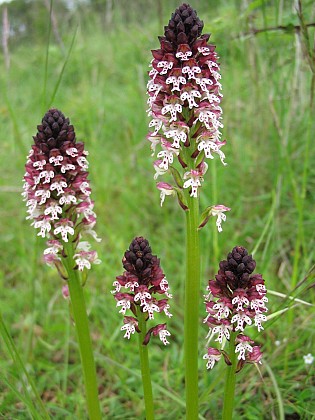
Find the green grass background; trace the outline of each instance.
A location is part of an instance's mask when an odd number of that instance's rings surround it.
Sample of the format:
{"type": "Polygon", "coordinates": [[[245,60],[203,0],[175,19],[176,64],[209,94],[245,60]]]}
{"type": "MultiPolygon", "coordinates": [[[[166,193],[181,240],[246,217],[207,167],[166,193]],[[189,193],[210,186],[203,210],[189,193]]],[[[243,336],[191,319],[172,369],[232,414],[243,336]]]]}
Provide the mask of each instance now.
{"type": "MultiPolygon", "coordinates": [[[[103,240],[95,246],[103,263],[93,268],[85,289],[96,359],[102,409],[105,419],[127,419],[144,418],[144,411],[136,337],[125,341],[119,331],[122,321],[110,291],[116,276],[122,273],[121,257],[134,236],[143,235],[149,240],[154,253],[159,256],[173,293],[172,310],[174,315],[168,324],[172,334],[170,347],[164,347],[156,340],[149,344],[157,419],[184,419],[183,326],[184,252],[184,214],[175,201],[168,198],[161,209],[153,176],[152,159],[147,140],[146,87],[150,50],[158,47],[158,38],[178,3],[174,1],[117,1],[113,3],[113,15],[106,14],[106,2],[94,2],[94,6],[82,5],[76,10],[61,12],[56,1],[53,9],[64,48],[57,41],[49,24],[49,12],[40,1],[29,5],[31,32],[10,38],[10,69],[5,68],[4,57],[0,54],[0,219],[1,250],[0,261],[1,314],[6,327],[27,370],[33,379],[51,417],[63,419],[86,419],[84,389],[74,328],[70,319],[68,305],[61,295],[62,282],[56,272],[43,264],[41,258],[45,243],[25,219],[25,206],[20,196],[26,156],[43,115],[50,106],[58,107],[70,118],[79,139],[84,141],[89,152],[90,176],[98,219],[96,230],[103,240]]],[[[295,9],[297,1],[199,1],[191,3],[205,23],[204,32],[209,32],[221,58],[225,149],[227,168],[217,160],[211,161],[202,191],[201,206],[222,203],[232,208],[221,234],[216,235],[214,219],[201,231],[202,253],[202,293],[218,269],[218,264],[235,245],[244,245],[257,259],[257,271],[264,275],[267,289],[314,304],[314,206],[315,196],[314,107],[310,106],[312,73],[302,33],[291,28],[301,24],[295,9]],[[288,30],[274,30],[251,35],[253,28],[269,28],[286,25],[288,30]]],[[[279,313],[267,322],[265,330],[254,338],[263,347],[264,361],[258,370],[248,364],[237,377],[235,419],[313,419],[315,410],[314,365],[304,365],[303,355],[314,354],[314,307],[269,294],[269,315],[279,313]]],[[[34,417],[30,409],[34,395],[18,363],[13,362],[3,330],[0,342],[0,416],[7,419],[25,419],[34,417]]],[[[200,355],[200,414],[207,419],[218,419],[222,408],[224,367],[223,361],[212,371],[206,371],[204,360],[206,328],[201,324],[199,345],[200,355]]],[[[304,22],[315,22],[315,9],[312,1],[303,1],[304,22]]],[[[314,46],[314,28],[309,27],[310,49],[314,46]]],[[[200,324],[206,312],[200,304],[200,324]]]]}

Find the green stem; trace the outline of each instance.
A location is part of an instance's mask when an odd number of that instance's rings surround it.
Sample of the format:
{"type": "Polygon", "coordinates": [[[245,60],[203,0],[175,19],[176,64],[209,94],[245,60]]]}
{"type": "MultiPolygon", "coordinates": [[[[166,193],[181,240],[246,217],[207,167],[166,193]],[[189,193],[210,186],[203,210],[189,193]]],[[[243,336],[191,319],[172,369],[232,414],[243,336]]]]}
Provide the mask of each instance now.
{"type": "Polygon", "coordinates": [[[145,406],[146,420],[154,420],[154,409],[152,387],[150,373],[148,351],[147,345],[142,345],[146,334],[146,326],[145,315],[141,311],[139,306],[137,311],[140,333],[138,334],[139,342],[139,351],[141,370],[145,406]]]}
{"type": "Polygon", "coordinates": [[[198,315],[199,309],[200,279],[200,258],[198,226],[199,226],[199,198],[194,198],[189,196],[187,200],[189,209],[186,213],[186,272],[185,295],[184,332],[185,369],[186,389],[186,416],[187,420],[193,420],[198,418],[198,335],[199,319],[198,315]]]}
{"type": "MultiPolygon", "coordinates": [[[[212,201],[216,206],[217,202],[217,170],[216,163],[215,159],[212,163],[211,168],[211,174],[212,180],[211,184],[212,188],[212,201]]],[[[216,227],[214,230],[213,228],[213,236],[212,234],[213,242],[213,262],[214,266],[216,266],[219,259],[219,252],[218,235],[218,231],[216,227]]]]}
{"type": "Polygon", "coordinates": [[[224,396],[223,408],[222,419],[225,420],[230,420],[232,419],[234,404],[234,395],[235,391],[236,373],[235,375],[237,360],[237,356],[235,352],[235,341],[237,334],[236,332],[232,332],[231,334],[229,346],[229,357],[232,365],[226,367],[226,378],[224,396]]]}
{"type": "Polygon", "coordinates": [[[73,269],[74,262],[73,259],[73,245],[70,243],[65,243],[64,246],[67,256],[64,260],[64,263],[69,277],[68,284],[74,320],[78,338],[80,353],[85,385],[87,404],[90,420],[101,420],[101,414],[98,396],[98,392],[96,375],[96,371],[89,329],[88,320],[83,290],[78,271],[73,269]]]}

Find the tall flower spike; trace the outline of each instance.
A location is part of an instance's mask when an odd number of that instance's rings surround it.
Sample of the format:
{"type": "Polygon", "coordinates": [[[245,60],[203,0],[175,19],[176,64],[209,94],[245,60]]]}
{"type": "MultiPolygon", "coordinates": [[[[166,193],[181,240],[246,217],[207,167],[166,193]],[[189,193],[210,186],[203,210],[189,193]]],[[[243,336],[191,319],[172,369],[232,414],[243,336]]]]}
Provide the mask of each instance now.
{"type": "MultiPolygon", "coordinates": [[[[237,332],[235,352],[239,361],[238,366],[239,371],[245,363],[260,363],[262,355],[259,346],[252,346],[253,342],[244,332],[246,326],[254,324],[259,331],[264,329],[262,324],[266,319],[266,315],[267,309],[265,304],[269,301],[266,295],[265,281],[260,274],[252,274],[256,266],[256,262],[244,247],[238,245],[228,254],[227,259],[220,262],[220,268],[214,280],[210,280],[207,289],[209,293],[206,297],[206,309],[207,315],[204,321],[209,327],[208,337],[212,335],[216,336],[215,340],[221,344],[224,339],[229,340],[232,332],[237,332]]],[[[219,350],[209,347],[203,359],[208,359],[207,368],[212,368],[215,362],[219,360],[219,350]]]]}
{"type": "Polygon", "coordinates": [[[55,265],[63,278],[67,277],[60,258],[64,253],[64,242],[73,242],[76,268],[82,271],[91,267],[91,263],[96,264],[100,262],[95,251],[91,250],[88,242],[82,240],[86,235],[91,235],[98,241],[100,240],[93,229],[96,222],[96,215],[93,210],[94,204],[90,197],[91,191],[87,173],[88,163],[86,156],[88,155],[83,142],[76,142],[76,137],[73,126],[60,110],[50,109],[43,118],[41,124],[37,126],[38,131],[34,138],[34,143],[27,158],[25,168],[23,196],[27,207],[28,219],[32,220],[32,225],[39,230],[38,235],[48,239],[47,243],[48,247],[44,250],[44,261],[50,265],[55,265]]]}
{"type": "MultiPolygon", "coordinates": [[[[129,339],[131,335],[139,331],[138,309],[140,308],[141,313],[146,314],[146,321],[154,320],[154,314],[163,312],[168,318],[173,315],[168,311],[169,307],[168,300],[172,297],[169,291],[168,283],[160,266],[160,261],[156,256],[152,255],[151,248],[148,241],[142,237],[136,237],[131,243],[123,258],[122,263],[125,270],[121,276],[117,276],[113,284],[115,288],[112,292],[117,302],[116,306],[121,308],[119,312],[124,315],[124,324],[120,329],[125,332],[124,337],[129,339]],[[131,310],[134,316],[125,315],[127,310],[131,310]]],[[[166,324],[158,324],[149,329],[145,337],[143,344],[148,344],[150,337],[158,335],[163,344],[169,344],[166,338],[170,334],[166,328],[166,324]]]]}
{"type": "Polygon", "coordinates": [[[206,34],[202,35],[203,23],[198,17],[196,13],[188,4],[183,3],[173,14],[168,24],[165,28],[164,36],[159,37],[160,48],[152,51],[153,58],[147,88],[149,109],[148,114],[152,119],[148,126],[152,129],[147,136],[154,154],[157,147],[157,159],[154,163],[156,173],[154,178],[169,172],[174,176],[173,167],[177,164],[181,172],[182,183],[180,188],[187,189],[192,197],[198,197],[198,193],[203,181],[203,176],[207,167],[205,160],[214,158],[213,154],[217,154],[224,165],[225,155],[221,149],[225,142],[221,140],[222,116],[222,110],[220,104],[222,98],[220,81],[221,77],[217,54],[214,45],[208,43],[210,35],[206,34]]]}

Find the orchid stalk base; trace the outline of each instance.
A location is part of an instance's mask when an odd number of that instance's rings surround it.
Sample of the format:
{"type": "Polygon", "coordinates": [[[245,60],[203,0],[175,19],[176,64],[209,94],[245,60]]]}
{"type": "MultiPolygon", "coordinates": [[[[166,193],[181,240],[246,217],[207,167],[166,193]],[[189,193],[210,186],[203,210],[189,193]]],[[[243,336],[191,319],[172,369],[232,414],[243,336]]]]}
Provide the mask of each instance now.
{"type": "Polygon", "coordinates": [[[232,332],[230,337],[229,350],[229,357],[231,362],[231,366],[226,366],[226,378],[224,394],[224,399],[222,417],[223,420],[232,420],[233,411],[234,405],[234,400],[236,377],[236,373],[237,355],[235,352],[235,341],[237,334],[236,332],[232,332]]]}
{"type": "Polygon", "coordinates": [[[69,277],[68,284],[72,309],[79,345],[82,366],[84,378],[88,411],[90,420],[102,420],[98,397],[98,393],[95,363],[93,354],[86,307],[82,285],[81,285],[78,271],[73,269],[72,266],[74,264],[73,257],[73,245],[68,243],[64,245],[68,256],[64,260],[64,261],[69,277]]]}
{"type": "Polygon", "coordinates": [[[149,360],[148,353],[148,349],[147,345],[142,345],[146,335],[146,325],[145,316],[138,307],[138,316],[140,333],[139,334],[139,352],[141,368],[141,371],[143,387],[145,406],[146,420],[154,420],[154,409],[152,387],[150,373],[149,360]]]}
{"type": "Polygon", "coordinates": [[[186,273],[185,296],[184,334],[185,366],[186,394],[186,419],[193,420],[198,418],[198,333],[199,319],[198,315],[200,288],[200,252],[198,227],[199,223],[199,202],[198,198],[188,197],[189,210],[186,213],[186,273]]]}

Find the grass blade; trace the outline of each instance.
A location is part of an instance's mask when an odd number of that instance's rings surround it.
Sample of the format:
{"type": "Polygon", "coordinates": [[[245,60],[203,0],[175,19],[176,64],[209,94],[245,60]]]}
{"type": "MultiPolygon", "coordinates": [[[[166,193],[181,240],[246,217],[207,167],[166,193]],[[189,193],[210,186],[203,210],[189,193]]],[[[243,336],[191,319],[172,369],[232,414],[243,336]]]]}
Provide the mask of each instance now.
{"type": "Polygon", "coordinates": [[[33,403],[33,399],[29,392],[28,387],[29,385],[33,393],[36,404],[40,409],[42,419],[49,419],[48,413],[42,401],[34,383],[25,366],[21,358],[13,340],[8,331],[4,323],[1,312],[0,315],[0,333],[4,341],[9,354],[12,360],[16,367],[25,393],[29,397],[27,398],[28,402],[27,406],[30,410],[30,405],[32,405],[32,411],[38,411],[37,407],[35,407],[33,403]]]}

